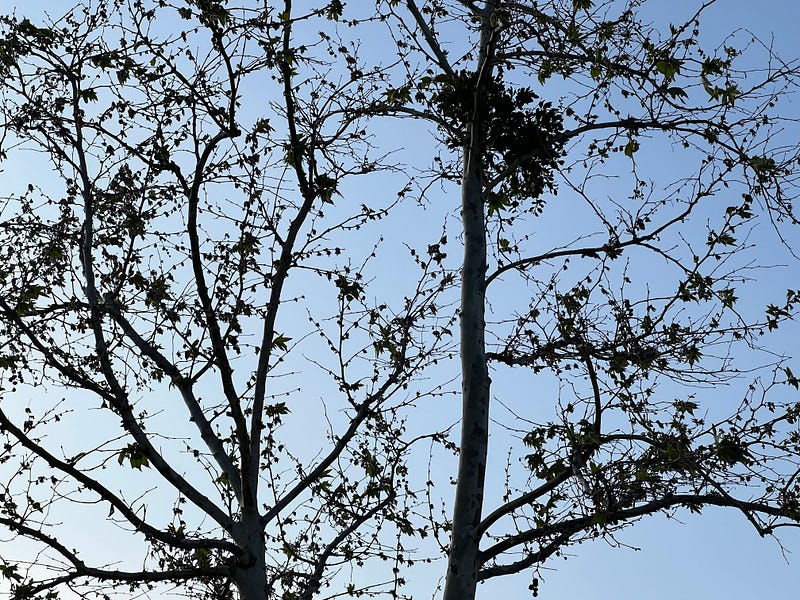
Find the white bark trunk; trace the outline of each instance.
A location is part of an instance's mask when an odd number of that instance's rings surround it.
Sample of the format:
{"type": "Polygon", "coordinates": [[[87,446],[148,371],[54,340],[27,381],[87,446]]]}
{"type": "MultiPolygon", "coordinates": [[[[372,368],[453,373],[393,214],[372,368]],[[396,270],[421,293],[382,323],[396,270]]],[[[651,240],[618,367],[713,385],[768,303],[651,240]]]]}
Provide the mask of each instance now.
{"type": "Polygon", "coordinates": [[[487,266],[485,203],[483,184],[483,164],[485,149],[483,137],[483,86],[492,75],[491,57],[492,35],[491,17],[497,2],[487,2],[483,17],[472,121],[468,125],[468,143],[464,150],[464,166],[462,182],[462,216],[465,248],[462,270],[462,287],[460,321],[460,345],[462,376],[462,422],[459,464],[453,515],[453,526],[443,600],[474,600],[477,587],[479,542],[478,527],[481,522],[488,443],[490,384],[485,349],[485,285],[487,266]]]}
{"type": "Polygon", "coordinates": [[[268,600],[270,593],[267,587],[265,560],[265,547],[263,529],[257,511],[252,511],[252,514],[246,514],[236,526],[234,532],[234,536],[238,545],[247,551],[251,560],[247,566],[238,568],[235,574],[235,582],[239,595],[239,600],[268,600]]]}

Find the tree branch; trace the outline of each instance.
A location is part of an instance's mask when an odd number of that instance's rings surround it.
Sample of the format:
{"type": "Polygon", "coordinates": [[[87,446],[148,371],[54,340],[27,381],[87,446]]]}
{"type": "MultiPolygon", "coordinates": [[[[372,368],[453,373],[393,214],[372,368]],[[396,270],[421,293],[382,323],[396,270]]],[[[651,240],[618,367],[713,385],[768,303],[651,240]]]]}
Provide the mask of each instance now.
{"type": "Polygon", "coordinates": [[[193,421],[198,429],[202,438],[231,485],[238,500],[242,502],[242,484],[239,473],[235,467],[231,458],[225,450],[220,440],[213,430],[194,394],[191,380],[183,376],[177,367],[155,348],[154,344],[147,343],[124,316],[111,298],[105,305],[113,318],[122,327],[123,331],[134,343],[144,356],[149,358],[171,378],[172,382],[179,390],[193,421]]]}
{"type": "MultiPolygon", "coordinates": [[[[716,493],[708,494],[681,494],[669,495],[642,505],[620,510],[603,513],[603,522],[608,525],[652,514],[670,508],[682,506],[699,509],[707,505],[736,508],[743,512],[747,510],[751,515],[764,514],[776,518],[786,516],[783,509],[756,502],[741,501],[730,496],[716,493]]],[[[596,524],[596,515],[563,521],[549,526],[529,530],[510,536],[495,544],[480,553],[481,562],[484,563],[506,552],[524,544],[554,535],[571,536],[596,524]]],[[[800,523],[786,523],[794,527],[800,527],[800,523]]],[[[765,531],[759,531],[760,535],[765,535],[765,531]]]]}
{"type": "Polygon", "coordinates": [[[448,76],[453,77],[454,72],[446,56],[433,33],[417,7],[415,0],[406,0],[407,7],[413,16],[428,45],[435,55],[437,64],[448,76]]]}
{"type": "Polygon", "coordinates": [[[236,555],[241,554],[241,550],[234,544],[223,540],[209,539],[193,539],[167,533],[150,525],[136,514],[125,502],[98,481],[90,477],[73,465],[54,456],[39,444],[32,440],[9,420],[4,412],[0,409],[0,429],[11,434],[26,448],[44,460],[50,467],[58,470],[68,475],[87,488],[98,494],[102,500],[106,501],[115,509],[121,513],[136,530],[151,538],[177,548],[191,549],[206,548],[216,548],[230,552],[236,555]]]}

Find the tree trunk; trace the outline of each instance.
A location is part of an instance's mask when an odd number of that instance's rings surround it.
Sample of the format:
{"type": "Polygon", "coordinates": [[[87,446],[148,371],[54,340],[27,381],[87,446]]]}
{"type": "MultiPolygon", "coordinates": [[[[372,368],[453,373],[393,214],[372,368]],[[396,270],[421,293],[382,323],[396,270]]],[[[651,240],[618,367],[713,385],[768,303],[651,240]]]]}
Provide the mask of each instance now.
{"type": "Polygon", "coordinates": [[[453,527],[444,595],[444,600],[473,600],[477,583],[478,526],[481,518],[488,441],[489,379],[485,357],[484,318],[485,305],[484,284],[486,269],[486,247],[484,229],[484,206],[478,174],[474,171],[466,174],[462,193],[465,240],[461,310],[461,343],[463,410],[459,466],[453,517],[453,527]]]}
{"type": "Polygon", "coordinates": [[[248,558],[248,566],[236,568],[234,579],[239,595],[239,600],[267,600],[271,594],[267,588],[265,560],[265,547],[263,531],[257,511],[252,511],[252,515],[244,515],[241,522],[237,523],[234,534],[237,544],[247,552],[248,558]]]}
{"type": "Polygon", "coordinates": [[[492,32],[488,22],[490,13],[487,9],[484,19],[475,89],[473,115],[467,131],[469,141],[464,150],[464,166],[462,184],[462,216],[465,248],[462,270],[462,289],[460,313],[460,345],[462,376],[462,422],[459,464],[453,514],[452,534],[443,600],[474,600],[477,586],[479,541],[478,528],[481,519],[488,444],[490,382],[485,351],[485,284],[487,265],[485,206],[483,183],[483,155],[485,150],[482,133],[484,82],[491,76],[490,49],[492,32]]]}

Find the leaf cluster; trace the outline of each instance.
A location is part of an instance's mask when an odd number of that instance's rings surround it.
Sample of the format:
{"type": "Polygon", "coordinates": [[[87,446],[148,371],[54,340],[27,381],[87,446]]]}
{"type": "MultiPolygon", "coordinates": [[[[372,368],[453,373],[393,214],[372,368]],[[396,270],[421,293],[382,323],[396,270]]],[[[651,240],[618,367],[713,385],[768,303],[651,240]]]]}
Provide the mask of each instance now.
{"type": "Polygon", "coordinates": [[[484,178],[503,175],[502,184],[488,195],[490,213],[504,207],[516,208],[522,200],[537,199],[546,191],[554,188],[554,174],[564,153],[564,125],[561,111],[550,102],[542,100],[528,87],[514,87],[504,81],[501,74],[481,80],[478,74],[463,70],[450,77],[442,75],[437,78],[438,90],[431,95],[430,103],[445,121],[446,143],[451,150],[472,144],[471,137],[479,136],[486,149],[484,178]],[[475,123],[480,124],[480,130],[476,131],[470,126],[475,123]]]}

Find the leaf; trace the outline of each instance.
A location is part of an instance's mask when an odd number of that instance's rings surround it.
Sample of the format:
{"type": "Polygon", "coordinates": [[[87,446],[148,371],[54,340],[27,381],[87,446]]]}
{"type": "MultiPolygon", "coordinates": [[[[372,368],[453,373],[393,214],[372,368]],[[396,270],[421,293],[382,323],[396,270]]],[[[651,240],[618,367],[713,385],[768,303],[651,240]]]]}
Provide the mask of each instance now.
{"type": "Polygon", "coordinates": [[[680,98],[681,99],[688,99],[688,95],[684,89],[680,87],[670,87],[666,89],[667,95],[674,99],[680,98]]]}
{"type": "Polygon", "coordinates": [[[91,88],[84,90],[79,91],[79,97],[84,101],[97,101],[98,97],[96,91],[91,88]]]}
{"type": "Polygon", "coordinates": [[[752,457],[746,446],[733,436],[727,434],[719,437],[716,441],[716,445],[715,452],[719,459],[730,465],[741,463],[746,465],[751,462],[752,457]]]}
{"type": "Polygon", "coordinates": [[[506,209],[512,205],[511,199],[507,195],[492,192],[488,196],[487,200],[488,208],[488,215],[490,216],[495,213],[499,214],[502,210],[506,209]]]}
{"type": "Polygon", "coordinates": [[[624,147],[624,154],[628,157],[633,158],[634,153],[638,151],[640,146],[638,142],[634,140],[630,140],[624,147]]]}
{"type": "Polygon", "coordinates": [[[343,3],[339,0],[332,0],[326,9],[325,13],[327,18],[331,20],[338,21],[342,17],[343,11],[343,3]]]}
{"type": "Polygon", "coordinates": [[[140,470],[143,466],[149,468],[149,460],[138,444],[134,443],[129,445],[120,452],[118,458],[118,462],[121,466],[127,457],[128,460],[131,467],[140,470]]]}
{"type": "Polygon", "coordinates": [[[550,61],[544,60],[541,64],[540,70],[538,74],[538,80],[540,84],[544,84],[553,74],[553,66],[550,61]]]}
{"type": "Polygon", "coordinates": [[[683,358],[691,367],[699,361],[701,357],[701,353],[698,347],[693,345],[688,345],[682,352],[683,358]]]}
{"type": "Polygon", "coordinates": [[[325,174],[321,174],[316,176],[314,183],[317,195],[324,203],[333,204],[332,196],[337,192],[337,180],[325,174]]]}
{"type": "Polygon", "coordinates": [[[272,127],[268,118],[259,118],[254,124],[252,132],[255,134],[267,134],[275,130],[272,127]]]}
{"type": "Polygon", "coordinates": [[[285,352],[288,350],[287,342],[291,341],[293,338],[285,336],[281,334],[274,338],[272,344],[272,348],[277,348],[285,352]]]}
{"type": "Polygon", "coordinates": [[[17,572],[19,566],[11,564],[7,564],[3,563],[5,564],[0,565],[0,574],[7,579],[19,582],[23,581],[23,577],[17,572]]]}
{"type": "Polygon", "coordinates": [[[363,286],[358,281],[352,280],[352,281],[343,275],[339,275],[335,283],[339,291],[339,296],[349,302],[356,300],[363,294],[364,290],[363,286]]]}
{"type": "Polygon", "coordinates": [[[665,76],[666,81],[672,81],[679,72],[682,62],[676,59],[667,59],[656,61],[655,66],[656,70],[665,76]]]}
{"type": "Polygon", "coordinates": [[[109,68],[112,64],[112,60],[116,57],[115,53],[111,52],[103,52],[90,58],[90,60],[94,66],[103,69],[109,68]]]}
{"type": "Polygon", "coordinates": [[[693,415],[695,410],[698,408],[698,403],[691,401],[676,401],[674,404],[676,411],[683,413],[687,413],[693,415]]]}
{"type": "Polygon", "coordinates": [[[733,288],[725,288],[719,292],[719,296],[721,300],[724,307],[729,308],[733,308],[738,298],[735,293],[733,288]]]}
{"type": "Polygon", "coordinates": [[[280,402],[270,405],[266,405],[264,408],[264,413],[269,417],[276,417],[276,416],[289,414],[292,411],[287,407],[285,402],[280,402]]]}
{"type": "Polygon", "coordinates": [[[751,168],[757,173],[761,174],[774,172],[777,168],[775,160],[773,158],[765,156],[758,156],[749,158],[748,162],[751,168]]]}
{"type": "Polygon", "coordinates": [[[787,377],[786,383],[793,386],[796,389],[800,389],[800,381],[793,373],[789,367],[785,367],[784,372],[787,377]]]}

